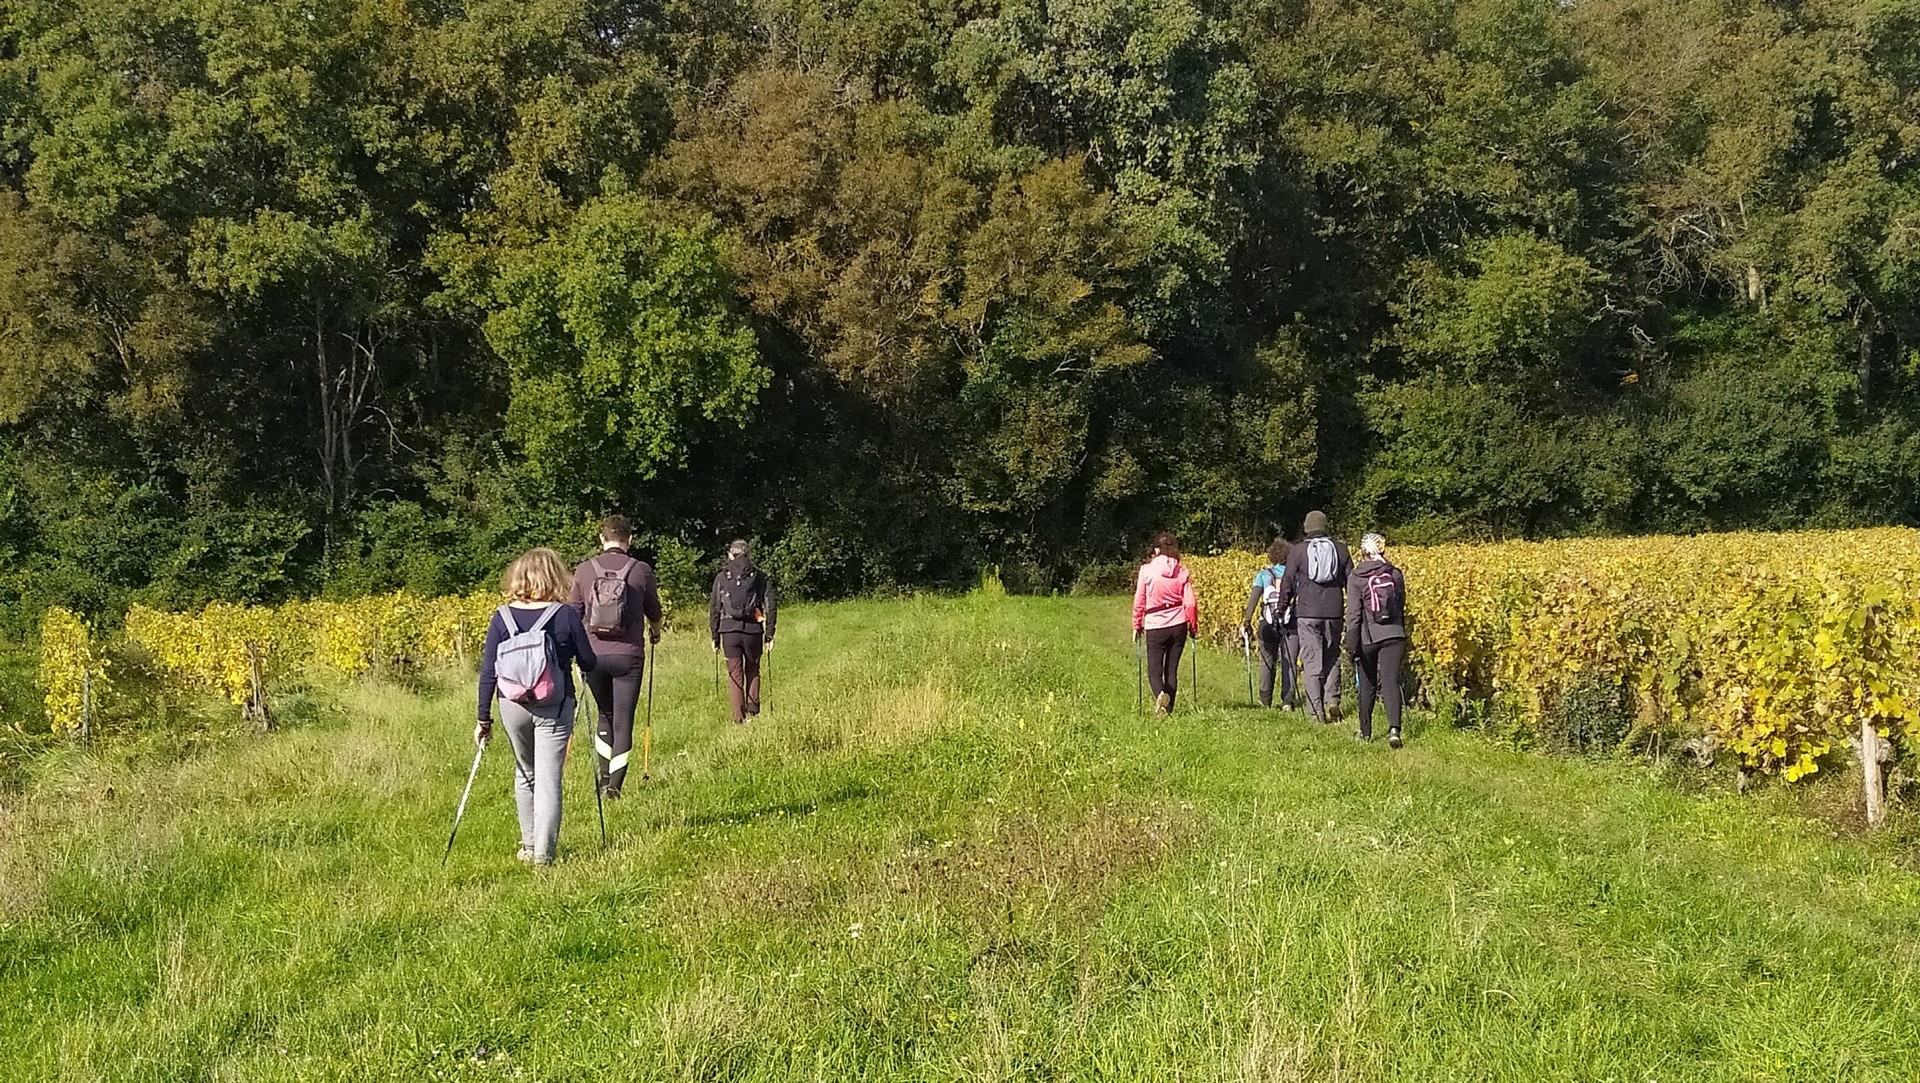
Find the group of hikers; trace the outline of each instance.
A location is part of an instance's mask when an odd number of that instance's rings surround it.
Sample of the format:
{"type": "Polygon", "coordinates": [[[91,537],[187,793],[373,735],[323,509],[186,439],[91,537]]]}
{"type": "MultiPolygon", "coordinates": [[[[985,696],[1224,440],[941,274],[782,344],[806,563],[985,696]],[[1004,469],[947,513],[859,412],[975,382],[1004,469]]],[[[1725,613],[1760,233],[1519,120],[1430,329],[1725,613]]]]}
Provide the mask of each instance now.
{"type": "MultiPolygon", "coordinates": [[[[633,529],[616,514],[601,522],[599,552],[572,570],[553,549],[535,548],[514,559],[503,578],[504,602],[491,617],[480,656],[476,742],[482,752],[492,737],[496,710],[515,758],[514,790],[522,861],[549,865],[554,859],[562,813],[561,779],[573,742],[577,698],[572,670],[578,668],[598,715],[594,739],[596,796],[603,801],[620,798],[634,747],[635,723],[644,684],[651,718],[651,668],[661,636],[663,615],[655,569],[633,552],[633,529]]],[[[1358,688],[1359,736],[1370,741],[1375,700],[1384,702],[1390,746],[1401,747],[1401,671],[1408,641],[1403,573],[1386,559],[1384,538],[1371,532],[1361,539],[1362,561],[1353,564],[1347,546],[1332,538],[1325,513],[1308,513],[1300,542],[1273,541],[1266,566],[1254,576],[1241,623],[1243,643],[1259,645],[1259,703],[1272,708],[1276,689],[1288,710],[1302,700],[1314,720],[1329,724],[1339,719],[1342,645],[1353,663],[1358,688]]],[[[736,539],[710,589],[708,630],[715,656],[725,658],[733,723],[743,724],[760,713],[763,657],[775,644],[776,600],[770,577],[753,565],[748,542],[736,539]]],[[[1198,600],[1174,535],[1161,532],[1137,578],[1131,622],[1158,713],[1171,712],[1178,694],[1178,672],[1186,641],[1199,635],[1198,600]]],[[[650,732],[641,732],[644,777],[650,732]]]]}
{"type": "MultiPolygon", "coordinates": [[[[614,514],[601,522],[600,552],[571,571],[554,550],[536,547],[514,560],[502,579],[506,602],[491,616],[482,649],[475,740],[483,749],[492,736],[495,701],[515,760],[514,792],[521,838],[518,859],[540,865],[553,862],[562,813],[561,779],[572,742],[577,701],[572,672],[578,666],[597,710],[595,785],[600,799],[619,799],[628,770],[642,685],[649,675],[650,650],[660,643],[663,613],[654,569],[632,552],[633,529],[627,519],[614,514]]],[[[714,652],[725,657],[733,722],[740,725],[760,713],[762,658],[774,645],[777,600],[770,578],[752,564],[748,542],[738,539],[729,545],[727,563],[714,579],[709,603],[709,632],[714,652]]]]}
{"type": "MultiPolygon", "coordinates": [[[[1308,714],[1318,723],[1333,724],[1340,716],[1342,647],[1352,662],[1357,686],[1359,737],[1371,741],[1376,701],[1384,706],[1390,747],[1400,748],[1403,699],[1401,676],[1408,644],[1405,577],[1386,557],[1386,539],[1374,532],[1361,538],[1362,561],[1353,563],[1348,547],[1332,537],[1327,516],[1317,509],[1305,517],[1301,541],[1276,538],[1267,551],[1268,564],[1254,575],[1240,624],[1244,644],[1259,644],[1259,704],[1272,708],[1277,682],[1282,705],[1291,711],[1303,700],[1308,714]]],[[[1177,697],[1179,665],[1187,639],[1199,637],[1198,602],[1175,536],[1162,532],[1154,539],[1152,556],[1138,571],[1133,606],[1133,628],[1157,714],[1171,712],[1177,697]]]]}

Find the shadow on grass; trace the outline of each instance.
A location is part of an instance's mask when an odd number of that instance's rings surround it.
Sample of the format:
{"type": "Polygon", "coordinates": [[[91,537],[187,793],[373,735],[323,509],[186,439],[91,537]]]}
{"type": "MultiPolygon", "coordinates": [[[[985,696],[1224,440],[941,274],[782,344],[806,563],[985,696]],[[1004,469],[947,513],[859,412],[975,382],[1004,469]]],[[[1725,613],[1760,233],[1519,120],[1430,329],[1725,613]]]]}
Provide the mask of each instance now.
{"type": "Polygon", "coordinates": [[[802,816],[814,813],[825,807],[831,807],[879,795],[880,791],[862,782],[848,782],[812,801],[791,801],[732,807],[688,816],[684,822],[689,827],[701,827],[727,825],[740,825],[776,817],[802,816]]]}

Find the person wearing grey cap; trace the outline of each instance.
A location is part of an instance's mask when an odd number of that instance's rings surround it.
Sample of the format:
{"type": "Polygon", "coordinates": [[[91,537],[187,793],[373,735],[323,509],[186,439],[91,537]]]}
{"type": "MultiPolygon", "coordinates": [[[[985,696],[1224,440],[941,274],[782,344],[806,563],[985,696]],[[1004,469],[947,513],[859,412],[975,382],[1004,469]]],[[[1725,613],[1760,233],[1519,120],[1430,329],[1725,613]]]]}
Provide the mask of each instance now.
{"type": "Polygon", "coordinates": [[[737,539],[729,545],[727,563],[714,580],[710,604],[710,631],[715,652],[724,652],[729,678],[729,697],[734,721],[737,725],[760,713],[760,675],[762,652],[772,650],[776,624],[776,598],[770,578],[751,564],[749,542],[737,539]]]}
{"type": "Polygon", "coordinates": [[[1282,580],[1279,603],[1294,609],[1307,710],[1316,722],[1331,723],[1339,713],[1340,689],[1340,648],[1346,615],[1345,592],[1352,565],[1348,549],[1330,536],[1329,520],[1322,510],[1308,512],[1304,522],[1305,537],[1291,548],[1282,580]]]}

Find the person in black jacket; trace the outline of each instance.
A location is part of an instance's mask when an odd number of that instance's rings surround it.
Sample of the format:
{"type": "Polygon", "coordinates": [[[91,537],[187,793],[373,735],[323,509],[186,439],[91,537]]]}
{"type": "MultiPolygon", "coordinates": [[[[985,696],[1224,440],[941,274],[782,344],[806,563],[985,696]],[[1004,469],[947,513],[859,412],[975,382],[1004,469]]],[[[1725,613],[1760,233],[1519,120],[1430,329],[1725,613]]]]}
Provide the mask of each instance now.
{"type": "Polygon", "coordinates": [[[1377,533],[1369,533],[1360,541],[1364,559],[1351,572],[1347,587],[1345,646],[1354,661],[1358,686],[1359,736],[1363,740],[1371,740],[1373,708],[1377,697],[1384,701],[1390,747],[1401,748],[1402,685],[1401,675],[1409,640],[1406,606],[1406,586],[1403,572],[1384,558],[1385,539],[1377,533]]]}
{"type": "Polygon", "coordinates": [[[775,593],[769,577],[750,563],[749,544],[744,540],[736,540],[729,545],[727,564],[715,578],[710,601],[710,631],[715,651],[725,652],[729,681],[729,693],[734,722],[738,724],[760,712],[760,668],[762,652],[772,650],[775,632],[776,610],[775,593]]]}
{"type": "Polygon", "coordinates": [[[1338,715],[1340,695],[1340,649],[1342,625],[1346,616],[1345,589],[1353,565],[1347,548],[1329,536],[1329,522],[1324,512],[1315,509],[1304,518],[1304,538],[1290,549],[1281,585],[1281,606],[1291,606],[1294,612],[1307,708],[1316,722],[1329,723],[1338,715]]]}

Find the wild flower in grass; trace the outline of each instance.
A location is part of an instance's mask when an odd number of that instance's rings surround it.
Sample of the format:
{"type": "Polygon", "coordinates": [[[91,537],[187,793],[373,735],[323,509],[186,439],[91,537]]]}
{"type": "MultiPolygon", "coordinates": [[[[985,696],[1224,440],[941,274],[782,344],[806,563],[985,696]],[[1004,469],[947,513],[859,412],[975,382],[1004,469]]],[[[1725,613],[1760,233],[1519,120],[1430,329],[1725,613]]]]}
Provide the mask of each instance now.
{"type": "Polygon", "coordinates": [[[848,934],[851,939],[861,939],[864,924],[857,922],[850,925],[848,929],[848,934]]]}

